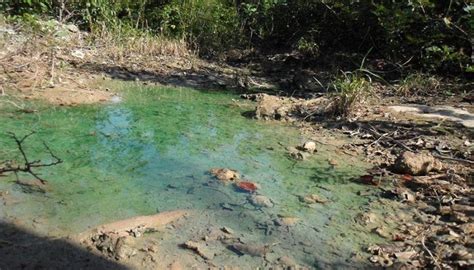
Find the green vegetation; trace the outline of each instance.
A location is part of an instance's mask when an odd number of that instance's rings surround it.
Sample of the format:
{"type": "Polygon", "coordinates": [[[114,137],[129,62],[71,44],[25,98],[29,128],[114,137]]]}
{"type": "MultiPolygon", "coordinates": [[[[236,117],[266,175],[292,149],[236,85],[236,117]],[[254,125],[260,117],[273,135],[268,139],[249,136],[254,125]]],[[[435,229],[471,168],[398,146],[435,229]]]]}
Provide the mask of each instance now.
{"type": "Polygon", "coordinates": [[[370,77],[365,77],[357,73],[346,72],[334,79],[333,86],[336,91],[335,93],[336,97],[334,101],[334,114],[342,116],[346,116],[352,112],[355,106],[361,102],[370,94],[371,90],[370,77]]]}
{"type": "Polygon", "coordinates": [[[398,67],[414,68],[428,72],[441,72],[447,74],[460,74],[472,72],[472,40],[474,25],[474,6],[470,0],[370,1],[342,0],[311,1],[307,0],[186,0],[135,1],[127,0],[110,1],[100,0],[5,0],[0,5],[0,11],[14,17],[29,18],[36,16],[53,17],[61,21],[70,21],[87,30],[94,31],[106,29],[135,29],[156,35],[185,40],[203,55],[211,56],[231,48],[241,48],[254,47],[263,50],[298,50],[308,58],[315,58],[340,53],[362,56],[372,48],[371,58],[385,59],[380,68],[385,72],[398,67]]]}
{"type": "Polygon", "coordinates": [[[440,89],[441,85],[440,79],[435,76],[432,76],[416,72],[409,75],[403,79],[398,87],[396,87],[396,92],[400,95],[404,96],[421,95],[431,93],[436,93],[440,89]]]}

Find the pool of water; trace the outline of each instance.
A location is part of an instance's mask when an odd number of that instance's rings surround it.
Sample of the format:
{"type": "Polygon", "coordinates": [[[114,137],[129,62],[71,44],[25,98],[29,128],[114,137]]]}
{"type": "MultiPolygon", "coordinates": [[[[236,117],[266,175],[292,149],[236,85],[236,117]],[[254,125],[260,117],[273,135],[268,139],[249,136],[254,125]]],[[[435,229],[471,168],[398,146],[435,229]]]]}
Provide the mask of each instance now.
{"type": "MultiPolygon", "coordinates": [[[[367,166],[356,157],[341,156],[328,146],[318,145],[318,152],[306,161],[295,161],[287,155],[286,147],[298,145],[305,141],[296,128],[280,123],[262,122],[243,116],[255,105],[239,100],[232,94],[177,88],[145,87],[133,84],[117,86],[121,101],[107,104],[71,107],[56,107],[36,102],[27,103],[28,108],[35,109],[38,113],[23,113],[3,102],[0,108],[0,160],[19,159],[19,153],[12,139],[4,134],[8,131],[14,132],[19,136],[36,131],[25,143],[25,150],[32,159],[50,160],[41,141],[46,142],[58,157],[65,161],[60,165],[37,169],[48,182],[45,193],[29,189],[15,183],[14,175],[0,178],[0,189],[9,198],[0,209],[0,218],[27,226],[42,234],[56,236],[80,232],[97,225],[138,215],[146,215],[169,210],[184,209],[215,211],[215,217],[222,224],[247,233],[254,240],[264,242],[285,242],[277,231],[271,234],[261,229],[263,224],[272,224],[272,220],[282,216],[299,218],[300,222],[292,230],[291,243],[280,244],[284,250],[306,264],[314,263],[307,260],[308,244],[313,244],[313,252],[329,260],[346,260],[365,245],[382,240],[357,226],[353,217],[368,204],[371,196],[360,196],[356,194],[362,187],[349,180],[363,173],[367,166]],[[216,167],[236,169],[246,178],[261,185],[258,193],[271,199],[276,205],[271,208],[257,208],[248,203],[248,194],[238,191],[231,185],[224,185],[210,175],[209,170],[216,167]],[[310,207],[299,198],[309,194],[316,194],[329,200],[327,204],[315,204],[310,207]],[[335,159],[339,164],[335,167],[329,164],[327,159],[335,159]],[[234,211],[223,210],[234,207],[234,211]]],[[[19,174],[20,179],[32,179],[29,175],[19,174]]]]}

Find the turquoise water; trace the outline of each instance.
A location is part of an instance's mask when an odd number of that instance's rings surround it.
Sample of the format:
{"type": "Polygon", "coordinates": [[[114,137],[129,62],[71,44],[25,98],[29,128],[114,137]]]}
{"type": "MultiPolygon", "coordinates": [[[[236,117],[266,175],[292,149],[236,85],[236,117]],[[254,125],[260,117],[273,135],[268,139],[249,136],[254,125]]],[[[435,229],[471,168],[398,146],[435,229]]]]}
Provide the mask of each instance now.
{"type": "MultiPolygon", "coordinates": [[[[302,223],[294,228],[293,242],[310,241],[320,246],[322,256],[338,256],[345,259],[350,257],[352,251],[361,249],[363,245],[379,240],[354,225],[353,219],[356,213],[365,206],[369,198],[355,195],[362,188],[349,180],[362,174],[367,165],[355,158],[336,154],[335,149],[321,145],[317,154],[305,161],[296,161],[288,157],[285,147],[299,145],[305,140],[296,129],[281,123],[261,122],[242,116],[253,108],[254,104],[238,100],[232,94],[197,91],[193,89],[145,87],[129,83],[117,88],[123,102],[75,107],[57,107],[35,102],[26,103],[27,107],[39,111],[31,114],[19,112],[7,103],[0,104],[0,160],[19,158],[14,142],[3,133],[10,130],[21,136],[31,131],[37,132],[26,141],[26,152],[34,159],[49,160],[41,141],[46,142],[55,153],[65,161],[60,165],[37,169],[48,182],[45,193],[31,190],[17,184],[13,175],[0,178],[0,190],[8,193],[0,213],[0,217],[32,228],[39,233],[56,236],[80,232],[97,225],[138,215],[146,215],[169,210],[186,209],[215,211],[220,223],[251,234],[254,239],[264,242],[280,237],[278,231],[270,236],[258,228],[280,216],[298,217],[302,223]],[[259,209],[247,203],[248,194],[238,191],[231,185],[224,185],[210,175],[208,170],[216,167],[236,169],[247,179],[261,185],[258,193],[267,196],[276,204],[273,208],[259,209]],[[313,193],[328,199],[330,203],[311,206],[300,201],[299,197],[313,193]],[[328,158],[338,160],[338,166],[334,167],[328,164],[328,158]],[[231,206],[235,211],[224,211],[231,206]],[[324,243],[332,246],[323,248],[324,243]]],[[[304,261],[303,247],[295,246],[286,251],[304,261]]],[[[28,175],[18,175],[22,179],[33,179],[28,175]]]]}

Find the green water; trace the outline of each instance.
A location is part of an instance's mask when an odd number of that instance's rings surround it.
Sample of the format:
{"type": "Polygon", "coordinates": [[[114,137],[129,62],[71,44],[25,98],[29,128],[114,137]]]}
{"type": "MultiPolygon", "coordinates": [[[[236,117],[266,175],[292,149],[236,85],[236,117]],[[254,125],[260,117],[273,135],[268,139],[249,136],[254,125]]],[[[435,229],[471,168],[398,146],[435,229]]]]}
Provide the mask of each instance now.
{"type": "MultiPolygon", "coordinates": [[[[191,209],[215,211],[220,223],[250,234],[259,241],[269,242],[284,236],[277,231],[270,236],[258,228],[263,224],[272,224],[272,220],[280,215],[299,217],[302,223],[294,227],[291,237],[294,247],[281,244],[283,249],[303,261],[307,256],[299,242],[313,242],[322,257],[336,256],[347,260],[353,250],[358,250],[375,239],[353,224],[354,215],[366,204],[368,198],[355,195],[362,188],[348,180],[363,173],[366,165],[355,158],[339,156],[330,147],[319,145],[319,152],[308,160],[297,162],[287,156],[285,147],[298,145],[305,140],[296,129],[281,123],[260,122],[244,116],[246,112],[252,110],[254,104],[233,100],[238,98],[232,94],[199,91],[188,89],[146,87],[129,84],[116,87],[123,102],[67,108],[33,102],[25,105],[38,111],[32,114],[19,112],[16,108],[5,103],[0,104],[0,160],[18,159],[18,152],[12,140],[3,134],[8,130],[20,135],[36,132],[26,143],[26,150],[32,159],[50,160],[42,144],[44,140],[56,154],[64,160],[63,164],[37,170],[49,183],[45,193],[29,190],[15,183],[13,175],[0,178],[0,191],[7,191],[11,201],[0,208],[0,218],[30,226],[40,233],[52,235],[61,235],[83,231],[92,226],[138,215],[146,215],[168,210],[191,209]],[[224,167],[238,170],[244,177],[261,185],[260,193],[272,199],[276,205],[272,208],[258,209],[247,203],[248,194],[237,191],[232,185],[223,185],[209,175],[209,168],[224,167]],[[328,204],[309,207],[300,201],[298,195],[317,194],[330,200],[328,204]],[[335,169],[328,164],[328,158],[336,159],[339,164],[335,169]],[[234,211],[222,210],[228,206],[235,207],[234,211]]],[[[23,179],[32,179],[27,175],[19,175],[23,179]]]]}

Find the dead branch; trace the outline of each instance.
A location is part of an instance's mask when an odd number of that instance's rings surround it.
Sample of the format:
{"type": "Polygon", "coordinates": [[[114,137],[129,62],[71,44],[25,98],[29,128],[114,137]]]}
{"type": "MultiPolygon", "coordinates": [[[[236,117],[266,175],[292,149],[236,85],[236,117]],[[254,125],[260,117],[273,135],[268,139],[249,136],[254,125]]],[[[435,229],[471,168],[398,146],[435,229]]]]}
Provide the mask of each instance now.
{"type": "Polygon", "coordinates": [[[34,171],[36,168],[53,166],[59,164],[63,162],[60,158],[53,153],[53,152],[44,141],[43,144],[48,153],[52,158],[54,160],[48,163],[44,163],[40,160],[30,161],[24,149],[24,141],[36,132],[32,132],[26,135],[21,138],[17,137],[14,133],[8,131],[7,135],[12,138],[15,142],[21,155],[23,160],[23,164],[14,166],[11,162],[5,163],[4,167],[0,167],[0,175],[4,173],[11,172],[15,173],[22,172],[27,173],[31,175],[37,179],[44,185],[47,181],[41,178],[38,173],[34,171]]]}
{"type": "Polygon", "coordinates": [[[474,161],[466,159],[457,158],[451,157],[435,154],[432,155],[435,157],[441,159],[449,160],[458,162],[467,163],[473,165],[474,163],[474,161]]]}

